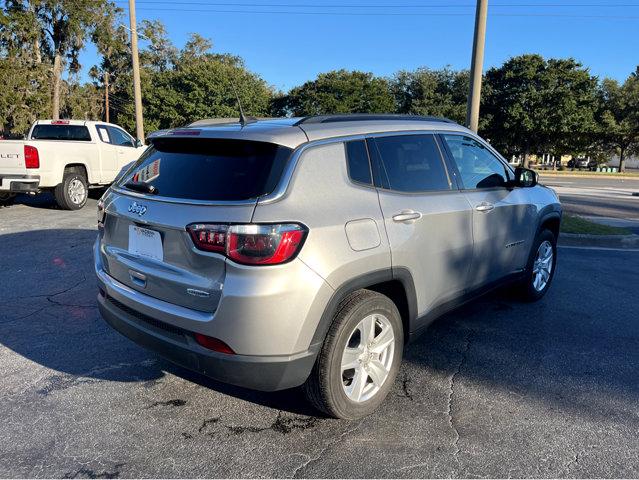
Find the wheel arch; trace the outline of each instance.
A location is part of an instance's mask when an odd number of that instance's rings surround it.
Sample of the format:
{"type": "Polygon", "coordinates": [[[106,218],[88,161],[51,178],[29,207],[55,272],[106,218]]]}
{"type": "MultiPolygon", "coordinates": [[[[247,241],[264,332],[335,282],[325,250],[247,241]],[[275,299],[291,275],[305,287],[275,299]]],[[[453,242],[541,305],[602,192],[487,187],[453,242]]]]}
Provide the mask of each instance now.
{"type": "Polygon", "coordinates": [[[321,345],[324,341],[328,332],[334,316],[341,302],[349,295],[357,290],[366,289],[380,293],[390,298],[396,305],[400,314],[404,330],[404,343],[408,342],[411,327],[417,316],[417,303],[414,282],[410,270],[403,268],[390,268],[367,273],[356,277],[349,280],[336,289],[323,312],[311,342],[312,345],[321,345]]]}
{"type": "Polygon", "coordinates": [[[78,171],[84,175],[87,180],[87,184],[94,183],[90,177],[91,173],[88,166],[85,163],[75,162],[73,163],[69,163],[65,165],[64,169],[64,173],[71,171],[78,171]]]}

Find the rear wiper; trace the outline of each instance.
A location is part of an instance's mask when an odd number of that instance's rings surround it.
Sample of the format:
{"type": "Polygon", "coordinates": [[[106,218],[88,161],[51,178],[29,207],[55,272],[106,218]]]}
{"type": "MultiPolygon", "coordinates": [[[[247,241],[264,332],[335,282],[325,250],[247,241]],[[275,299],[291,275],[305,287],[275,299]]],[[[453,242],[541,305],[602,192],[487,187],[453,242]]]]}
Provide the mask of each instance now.
{"type": "Polygon", "coordinates": [[[147,184],[139,182],[130,181],[124,184],[125,187],[131,190],[140,192],[145,193],[154,194],[154,195],[159,193],[158,189],[152,185],[147,184]]]}

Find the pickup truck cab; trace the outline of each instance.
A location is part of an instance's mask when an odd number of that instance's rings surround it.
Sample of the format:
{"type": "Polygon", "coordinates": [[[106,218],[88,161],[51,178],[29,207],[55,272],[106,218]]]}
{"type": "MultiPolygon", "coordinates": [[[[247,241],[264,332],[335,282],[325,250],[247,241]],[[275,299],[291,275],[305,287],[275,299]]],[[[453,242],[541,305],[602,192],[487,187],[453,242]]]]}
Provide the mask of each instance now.
{"type": "Polygon", "coordinates": [[[0,204],[9,204],[17,193],[30,193],[34,194],[49,190],[53,192],[57,203],[62,209],[75,210],[82,208],[86,203],[89,187],[107,185],[113,182],[123,167],[137,159],[146,147],[120,127],[106,122],[67,120],[39,120],[34,123],[25,140],[0,140],[0,204]]]}

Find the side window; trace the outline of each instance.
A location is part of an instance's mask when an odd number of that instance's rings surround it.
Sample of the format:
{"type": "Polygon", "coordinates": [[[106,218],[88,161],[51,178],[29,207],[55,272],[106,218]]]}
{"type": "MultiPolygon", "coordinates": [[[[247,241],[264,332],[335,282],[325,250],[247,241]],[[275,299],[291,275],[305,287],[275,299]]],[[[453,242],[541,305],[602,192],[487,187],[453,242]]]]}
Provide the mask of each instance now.
{"type": "Polygon", "coordinates": [[[96,126],[96,129],[98,133],[100,140],[105,143],[111,143],[111,141],[108,130],[105,126],[96,126]]]}
{"type": "Polygon", "coordinates": [[[447,145],[451,152],[462,180],[464,189],[474,189],[491,188],[505,186],[508,179],[506,168],[502,162],[483,145],[470,137],[459,135],[442,135],[447,145]]]}
{"type": "Polygon", "coordinates": [[[452,189],[439,148],[436,143],[433,135],[404,135],[402,136],[380,137],[375,139],[375,143],[379,157],[379,167],[382,186],[394,190],[404,192],[445,191],[452,189]]]}
{"type": "Polygon", "coordinates": [[[352,181],[368,185],[372,185],[371,173],[367,149],[365,141],[361,140],[351,141],[345,143],[347,163],[349,176],[352,181]]]}
{"type": "Polygon", "coordinates": [[[109,132],[111,139],[111,143],[115,145],[122,146],[133,147],[135,144],[132,138],[127,134],[121,130],[113,127],[108,127],[109,132]]]}

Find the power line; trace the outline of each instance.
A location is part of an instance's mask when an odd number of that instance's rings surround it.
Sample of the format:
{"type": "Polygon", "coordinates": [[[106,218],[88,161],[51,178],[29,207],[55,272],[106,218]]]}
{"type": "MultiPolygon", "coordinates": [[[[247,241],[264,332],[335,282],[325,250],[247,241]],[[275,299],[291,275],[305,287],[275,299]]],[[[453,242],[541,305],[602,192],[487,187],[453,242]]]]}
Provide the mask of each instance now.
{"type": "MultiPolygon", "coordinates": [[[[434,13],[408,12],[319,12],[285,11],[226,10],[210,9],[194,9],[172,8],[142,7],[139,10],[165,11],[170,12],[209,13],[281,15],[333,16],[396,16],[453,17],[470,16],[475,15],[472,13],[442,13],[438,12],[434,13]]],[[[638,20],[639,16],[617,15],[598,15],[576,14],[529,13],[491,13],[491,17],[537,17],[560,18],[591,19],[628,20],[638,20]]]]}
{"type": "MultiPolygon", "coordinates": [[[[191,1],[149,0],[137,0],[137,4],[155,4],[217,6],[275,8],[391,8],[474,8],[475,4],[430,4],[426,5],[404,4],[310,4],[288,3],[241,3],[219,2],[191,1]]],[[[608,3],[591,4],[583,3],[578,4],[572,3],[527,3],[523,4],[503,3],[491,4],[491,8],[501,8],[505,7],[512,8],[531,8],[548,7],[552,8],[556,7],[561,8],[618,8],[639,7],[639,3],[618,3],[614,4],[608,3]]],[[[116,3],[126,3],[125,0],[116,0],[116,3]]]]}

